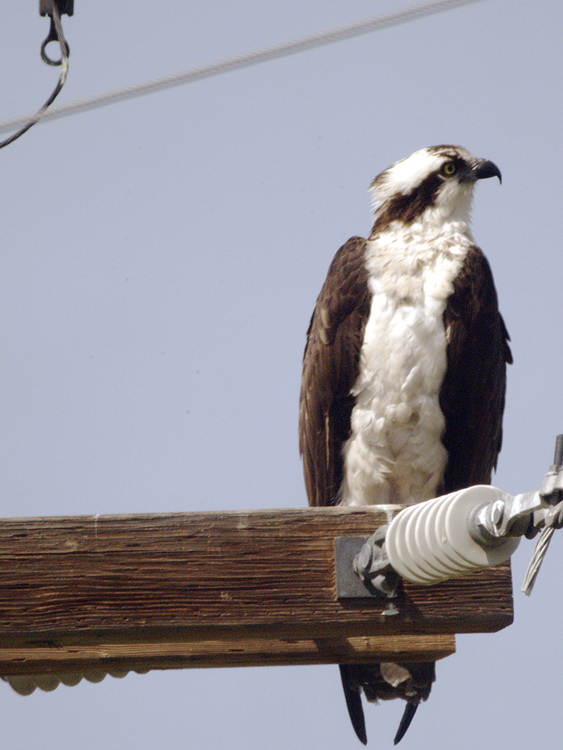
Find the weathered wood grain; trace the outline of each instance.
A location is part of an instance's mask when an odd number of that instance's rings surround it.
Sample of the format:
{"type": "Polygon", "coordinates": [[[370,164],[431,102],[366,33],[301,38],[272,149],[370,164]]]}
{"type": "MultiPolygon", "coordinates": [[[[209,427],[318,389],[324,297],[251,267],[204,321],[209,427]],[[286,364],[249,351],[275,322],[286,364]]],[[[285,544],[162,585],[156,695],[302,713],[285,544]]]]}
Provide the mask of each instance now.
{"type": "Polygon", "coordinates": [[[267,639],[226,640],[160,643],[133,643],[84,646],[40,646],[33,648],[0,648],[0,675],[79,673],[91,671],[171,669],[213,667],[270,666],[315,664],[360,663],[368,661],[404,661],[441,659],[455,652],[455,639],[454,635],[407,636],[403,635],[325,639],[321,638],[297,640],[267,639]]]}
{"type": "Polygon", "coordinates": [[[266,511],[0,520],[0,648],[22,648],[147,643],[282,640],[336,639],[362,637],[496,631],[512,622],[512,584],[508,565],[428,587],[405,584],[394,604],[397,614],[389,615],[386,600],[337,601],[334,589],[333,539],[341,535],[370,535],[377,526],[388,521],[386,514],[375,509],[345,509],[334,508],[266,511]]]}

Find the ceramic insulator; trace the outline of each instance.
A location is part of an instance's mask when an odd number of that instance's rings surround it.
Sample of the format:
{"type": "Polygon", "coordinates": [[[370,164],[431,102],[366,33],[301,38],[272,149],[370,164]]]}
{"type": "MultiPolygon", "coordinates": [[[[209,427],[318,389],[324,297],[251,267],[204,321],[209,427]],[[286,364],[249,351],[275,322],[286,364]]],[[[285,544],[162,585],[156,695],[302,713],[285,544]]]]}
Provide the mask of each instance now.
{"type": "Polygon", "coordinates": [[[499,541],[498,546],[486,548],[482,546],[471,537],[468,530],[468,520],[472,513],[483,506],[508,497],[502,490],[486,485],[478,485],[414,505],[401,511],[393,520],[388,529],[385,540],[387,554],[393,567],[404,578],[417,584],[430,585],[449,578],[466,574],[479,569],[496,565],[508,559],[518,547],[520,538],[507,538],[499,541]]]}

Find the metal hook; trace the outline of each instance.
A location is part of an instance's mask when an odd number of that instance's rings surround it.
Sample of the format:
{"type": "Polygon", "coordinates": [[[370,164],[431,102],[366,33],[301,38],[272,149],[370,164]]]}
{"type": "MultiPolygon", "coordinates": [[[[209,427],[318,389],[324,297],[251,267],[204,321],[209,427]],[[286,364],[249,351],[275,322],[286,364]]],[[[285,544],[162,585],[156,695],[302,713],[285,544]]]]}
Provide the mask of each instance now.
{"type": "MultiPolygon", "coordinates": [[[[53,41],[59,42],[59,38],[53,16],[51,14],[50,19],[50,27],[49,34],[43,42],[40,51],[42,60],[47,64],[53,66],[59,66],[63,63],[62,57],[58,60],[53,60],[46,54],[46,46],[53,41]]],[[[66,56],[68,57],[70,53],[70,48],[68,43],[63,36],[62,42],[64,43],[66,51],[66,56]]]]}
{"type": "Polygon", "coordinates": [[[69,46],[65,39],[60,19],[61,11],[71,16],[73,12],[73,0],[40,0],[40,15],[50,15],[51,21],[49,34],[41,46],[41,58],[49,65],[62,67],[57,85],[48,99],[38,112],[32,119],[13,135],[0,142],[0,149],[12,143],[20,137],[34,125],[57,97],[65,83],[68,71],[68,62],[69,46]],[[52,41],[58,41],[61,52],[61,60],[55,61],[48,57],[45,50],[47,44],[52,41]],[[63,4],[63,11],[60,10],[59,4],[63,4]]]}

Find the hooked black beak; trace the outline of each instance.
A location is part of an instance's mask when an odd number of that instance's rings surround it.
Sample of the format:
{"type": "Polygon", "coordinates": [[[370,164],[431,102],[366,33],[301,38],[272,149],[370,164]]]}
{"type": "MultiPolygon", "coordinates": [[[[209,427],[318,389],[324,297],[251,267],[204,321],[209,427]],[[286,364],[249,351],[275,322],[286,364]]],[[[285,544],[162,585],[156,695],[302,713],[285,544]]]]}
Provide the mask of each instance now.
{"type": "Polygon", "coordinates": [[[473,163],[467,176],[467,181],[474,182],[480,179],[484,179],[497,176],[501,184],[502,182],[502,176],[498,167],[491,161],[484,159],[476,159],[473,163]]]}

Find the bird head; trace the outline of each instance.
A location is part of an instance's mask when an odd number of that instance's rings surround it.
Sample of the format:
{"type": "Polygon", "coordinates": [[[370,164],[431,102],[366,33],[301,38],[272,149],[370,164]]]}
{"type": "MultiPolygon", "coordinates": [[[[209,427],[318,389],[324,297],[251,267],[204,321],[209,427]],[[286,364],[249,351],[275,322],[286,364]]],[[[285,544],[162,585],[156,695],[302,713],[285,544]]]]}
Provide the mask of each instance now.
{"type": "Polygon", "coordinates": [[[458,220],[468,222],[473,194],[473,187],[477,180],[495,176],[501,181],[501,172],[492,161],[474,158],[463,147],[442,145],[423,149],[392,165],[375,178],[370,187],[373,195],[375,214],[374,232],[381,230],[394,221],[399,221],[406,225],[411,224],[418,219],[431,221],[435,223],[458,220]]]}

